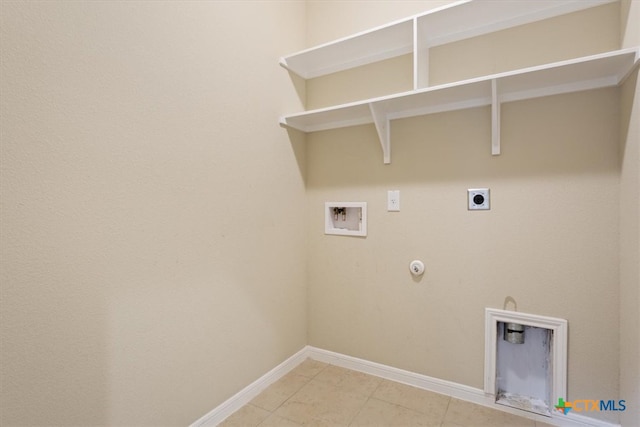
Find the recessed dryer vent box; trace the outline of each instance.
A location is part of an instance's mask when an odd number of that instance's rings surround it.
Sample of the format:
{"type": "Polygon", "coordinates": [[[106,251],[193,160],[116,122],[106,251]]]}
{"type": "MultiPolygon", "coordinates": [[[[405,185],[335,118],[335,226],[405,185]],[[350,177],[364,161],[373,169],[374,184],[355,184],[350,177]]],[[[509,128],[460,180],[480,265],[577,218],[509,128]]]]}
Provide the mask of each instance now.
{"type": "Polygon", "coordinates": [[[366,202],[325,202],[325,234],[353,236],[367,236],[367,206],[366,202]]]}

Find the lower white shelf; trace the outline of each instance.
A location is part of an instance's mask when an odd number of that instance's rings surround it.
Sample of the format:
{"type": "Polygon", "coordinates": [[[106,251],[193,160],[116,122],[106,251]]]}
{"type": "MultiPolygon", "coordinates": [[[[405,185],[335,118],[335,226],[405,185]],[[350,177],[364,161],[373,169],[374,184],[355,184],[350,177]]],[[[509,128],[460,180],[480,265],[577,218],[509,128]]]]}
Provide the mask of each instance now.
{"type": "Polygon", "coordinates": [[[383,153],[384,163],[390,163],[390,121],[396,119],[483,106],[492,105],[492,155],[500,154],[499,124],[501,103],[620,85],[639,63],[640,48],[636,47],[513,71],[376,98],[288,115],[281,117],[280,124],[307,133],[371,123],[376,125],[383,153]]]}

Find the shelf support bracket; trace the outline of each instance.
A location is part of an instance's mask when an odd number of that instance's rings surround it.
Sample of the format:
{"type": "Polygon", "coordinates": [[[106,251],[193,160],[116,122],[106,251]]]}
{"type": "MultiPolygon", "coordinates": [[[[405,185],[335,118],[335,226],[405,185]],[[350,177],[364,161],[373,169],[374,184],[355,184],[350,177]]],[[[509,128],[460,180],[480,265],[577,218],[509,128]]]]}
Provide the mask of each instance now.
{"type": "Polygon", "coordinates": [[[390,121],[385,113],[381,111],[372,103],[369,104],[370,109],[376,129],[378,134],[382,149],[383,153],[383,160],[384,164],[391,164],[390,151],[390,121]]]}
{"type": "Polygon", "coordinates": [[[498,81],[494,78],[492,81],[492,130],[491,153],[493,155],[500,155],[501,151],[500,129],[501,129],[500,123],[501,109],[501,101],[499,95],[498,81]]]}
{"type": "Polygon", "coordinates": [[[419,19],[416,17],[413,22],[414,26],[413,40],[414,52],[414,57],[413,61],[414,67],[414,90],[418,90],[429,86],[429,60],[430,50],[428,34],[423,24],[421,26],[419,19]]]}

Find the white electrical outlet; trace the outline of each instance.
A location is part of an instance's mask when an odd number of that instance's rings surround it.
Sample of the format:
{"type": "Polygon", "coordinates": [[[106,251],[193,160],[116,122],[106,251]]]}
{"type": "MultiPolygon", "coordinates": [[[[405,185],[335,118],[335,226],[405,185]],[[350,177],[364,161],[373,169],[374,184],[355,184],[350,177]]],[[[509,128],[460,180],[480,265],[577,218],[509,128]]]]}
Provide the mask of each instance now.
{"type": "Polygon", "coordinates": [[[387,210],[391,212],[392,211],[400,211],[400,194],[399,190],[389,190],[388,193],[388,203],[387,210]]]}
{"type": "Polygon", "coordinates": [[[468,189],[468,210],[490,210],[490,190],[487,188],[479,188],[477,189],[468,189]]]}

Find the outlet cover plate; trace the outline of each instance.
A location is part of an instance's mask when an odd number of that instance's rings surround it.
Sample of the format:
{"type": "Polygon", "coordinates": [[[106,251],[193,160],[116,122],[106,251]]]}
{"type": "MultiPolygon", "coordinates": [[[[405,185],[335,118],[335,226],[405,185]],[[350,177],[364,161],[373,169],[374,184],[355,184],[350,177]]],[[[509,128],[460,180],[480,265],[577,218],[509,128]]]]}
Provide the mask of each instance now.
{"type": "Polygon", "coordinates": [[[468,189],[468,210],[490,210],[490,190],[487,188],[477,188],[475,189],[468,189]]]}
{"type": "Polygon", "coordinates": [[[388,192],[387,205],[387,211],[392,212],[399,212],[400,210],[400,191],[398,190],[389,190],[388,192]]]}

